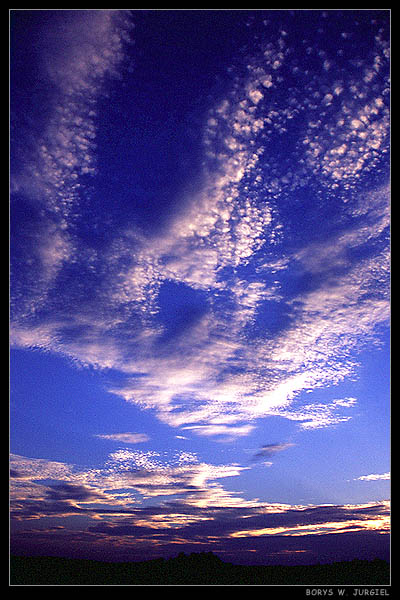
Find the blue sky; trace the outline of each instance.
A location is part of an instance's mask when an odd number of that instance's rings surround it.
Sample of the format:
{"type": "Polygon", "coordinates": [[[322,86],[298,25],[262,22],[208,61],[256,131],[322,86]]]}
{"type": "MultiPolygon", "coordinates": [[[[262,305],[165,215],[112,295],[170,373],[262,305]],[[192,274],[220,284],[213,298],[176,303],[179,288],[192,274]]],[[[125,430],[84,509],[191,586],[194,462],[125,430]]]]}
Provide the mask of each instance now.
{"type": "Polygon", "coordinates": [[[12,10],[10,69],[10,217],[11,347],[10,356],[11,548],[18,553],[95,557],[111,560],[175,555],[179,551],[213,551],[230,561],[307,563],[357,557],[387,556],[390,454],[389,355],[390,187],[389,10],[367,10],[12,10]]]}

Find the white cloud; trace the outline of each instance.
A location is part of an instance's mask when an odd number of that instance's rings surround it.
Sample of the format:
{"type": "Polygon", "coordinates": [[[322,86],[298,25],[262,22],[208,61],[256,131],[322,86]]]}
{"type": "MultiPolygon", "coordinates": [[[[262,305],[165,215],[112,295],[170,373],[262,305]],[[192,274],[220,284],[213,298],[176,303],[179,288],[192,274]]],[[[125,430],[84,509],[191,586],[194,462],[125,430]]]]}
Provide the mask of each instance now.
{"type": "Polygon", "coordinates": [[[79,192],[78,175],[95,173],[94,148],[94,139],[96,135],[94,103],[103,89],[105,76],[117,76],[117,68],[123,59],[124,47],[130,26],[128,18],[124,11],[102,10],[80,11],[48,11],[46,17],[46,27],[42,26],[37,52],[41,77],[51,92],[48,102],[51,109],[45,126],[37,137],[36,147],[30,159],[25,163],[24,172],[15,175],[15,186],[23,189],[26,194],[35,197],[57,216],[65,219],[70,212],[79,192]]]}
{"type": "Polygon", "coordinates": [[[99,438],[129,444],[135,444],[144,442],[149,441],[150,437],[146,434],[140,433],[117,433],[115,434],[99,434],[95,436],[99,438]]]}
{"type": "MultiPolygon", "coordinates": [[[[58,90],[35,164],[29,164],[30,178],[45,196],[54,215],[48,229],[53,234],[40,242],[42,284],[36,305],[53,309],[47,298],[57,276],[67,262],[84,266],[89,273],[95,272],[95,260],[102,278],[93,297],[64,314],[61,308],[41,323],[25,320],[28,310],[13,324],[12,335],[17,345],[61,352],[84,364],[120,369],[130,376],[124,386],[110,390],[142,408],[154,410],[159,418],[175,427],[189,427],[198,434],[243,435],[252,431],[254,419],[275,414],[301,422],[301,428],[329,426],[349,419],[351,403],[295,405],[301,393],[337,383],[354,373],[354,353],[375,339],[376,328],[389,322],[387,287],[390,260],[385,232],[389,225],[389,192],[386,187],[362,192],[346,203],[339,193],[337,229],[322,221],[325,234],[292,247],[282,219],[287,196],[299,194],[309,180],[318,177],[321,196],[341,187],[352,190],[364,172],[370,173],[387,146],[388,118],[384,89],[371,88],[344,75],[322,90],[319,71],[310,75],[304,85],[293,86],[278,105],[270,100],[278,87],[285,84],[284,69],[292,73],[297,67],[291,60],[286,36],[268,44],[248,67],[246,77],[234,77],[231,91],[205,116],[203,173],[191,197],[177,198],[176,208],[162,232],[146,236],[127,222],[95,257],[71,236],[68,228],[82,173],[94,172],[95,115],[90,102],[100,93],[106,74],[115,74],[122,57],[127,27],[124,16],[117,12],[101,11],[89,20],[85,11],[73,16],[73,22],[53,44],[59,49],[49,60],[47,69],[58,90]],[[168,329],[160,317],[160,294],[166,282],[189,288],[202,299],[201,311],[169,345],[162,340],[168,329]],[[304,273],[312,284],[285,296],[285,278],[291,271],[304,273]],[[267,329],[276,304],[288,319],[280,319],[275,331],[267,329]],[[293,149],[280,150],[282,140],[294,139],[293,149]],[[80,334],[68,337],[64,331],[72,324],[80,334]],[[61,40],[68,46],[61,54],[61,40]],[[374,249],[364,254],[368,243],[374,249]],[[322,110],[331,111],[325,119],[322,110]]],[[[378,39],[376,56],[381,56],[387,47],[378,39]]]]}
{"type": "MultiPolygon", "coordinates": [[[[325,242],[306,246],[295,254],[294,259],[311,274],[321,278],[319,285],[296,296],[296,309],[286,327],[272,336],[262,333],[249,341],[247,332],[253,327],[260,310],[268,310],[268,300],[278,297],[276,286],[272,290],[260,281],[249,282],[238,278],[231,280],[227,289],[223,283],[208,291],[203,313],[164,353],[159,345],[162,330],[157,322],[157,291],[165,275],[159,263],[153,270],[142,265],[146,283],[142,290],[143,296],[126,294],[126,303],[136,300],[144,319],[132,330],[125,330],[120,341],[115,336],[112,321],[88,315],[89,333],[69,341],[58,337],[63,323],[55,322],[33,328],[17,327],[14,334],[18,344],[56,349],[88,364],[122,369],[126,374],[136,374],[121,387],[109,390],[144,409],[151,409],[163,421],[175,427],[189,426],[198,434],[222,433],[228,437],[252,431],[252,420],[265,416],[277,414],[299,422],[302,429],[331,426],[349,420],[351,404],[340,403],[293,405],[302,391],[315,389],[336,383],[353,374],[355,368],[352,353],[374,340],[376,327],[389,321],[389,305],[383,280],[385,259],[381,254],[356,262],[348,260],[348,250],[361,248],[369,240],[378,239],[387,224],[387,211],[382,209],[385,191],[381,191],[373,200],[367,195],[354,212],[359,225],[345,234],[329,236],[325,242]],[[134,360],[130,355],[130,346],[123,347],[122,340],[135,345],[134,360]],[[146,285],[152,286],[155,295],[145,296],[146,285]],[[340,277],[333,276],[336,268],[341,271],[340,277]],[[375,295],[369,293],[373,287],[375,295]]],[[[123,304],[117,293],[113,298],[118,314],[123,304]]],[[[176,279],[189,285],[187,277],[179,278],[175,269],[176,279]]],[[[201,284],[198,277],[192,286],[195,290],[201,284]]],[[[188,260],[183,252],[182,261],[188,260]]]]}
{"type": "Polygon", "coordinates": [[[367,481],[388,480],[390,480],[390,472],[386,472],[388,473],[380,474],[374,474],[364,475],[357,478],[354,480],[367,481]]]}
{"type": "Polygon", "coordinates": [[[326,404],[318,403],[308,404],[292,410],[282,410],[277,413],[291,420],[300,421],[300,428],[305,430],[312,429],[318,429],[333,426],[347,421],[351,419],[351,416],[338,414],[338,406],[342,406],[341,402],[334,401],[331,403],[326,404]]]}
{"type": "Polygon", "coordinates": [[[225,436],[223,441],[230,441],[242,436],[247,436],[255,427],[251,425],[243,425],[241,426],[235,425],[211,424],[209,425],[196,425],[183,427],[184,430],[190,430],[195,431],[198,435],[205,436],[225,436]]]}
{"type": "Polygon", "coordinates": [[[39,120],[28,113],[21,127],[17,129],[13,142],[16,148],[23,148],[23,160],[14,161],[11,170],[11,191],[21,193],[29,200],[30,209],[34,212],[33,227],[26,232],[24,225],[17,234],[21,237],[19,249],[26,245],[16,268],[12,264],[12,278],[24,277],[24,293],[18,304],[18,319],[30,318],[48,307],[49,297],[64,266],[77,263],[88,250],[81,247],[74,234],[74,221],[79,211],[82,190],[81,175],[95,175],[96,102],[105,88],[106,77],[115,77],[124,55],[124,47],[130,27],[128,14],[123,11],[97,10],[48,10],[44,18],[35,21],[39,32],[34,37],[36,44],[35,50],[30,58],[41,82],[38,87],[45,91],[45,98],[36,99],[37,89],[28,89],[33,103],[43,102],[45,109],[39,120]]]}
{"type": "Polygon", "coordinates": [[[73,466],[62,462],[43,459],[30,458],[11,453],[10,456],[10,468],[18,473],[18,476],[21,477],[33,480],[60,479],[67,479],[73,474],[73,466]]]}

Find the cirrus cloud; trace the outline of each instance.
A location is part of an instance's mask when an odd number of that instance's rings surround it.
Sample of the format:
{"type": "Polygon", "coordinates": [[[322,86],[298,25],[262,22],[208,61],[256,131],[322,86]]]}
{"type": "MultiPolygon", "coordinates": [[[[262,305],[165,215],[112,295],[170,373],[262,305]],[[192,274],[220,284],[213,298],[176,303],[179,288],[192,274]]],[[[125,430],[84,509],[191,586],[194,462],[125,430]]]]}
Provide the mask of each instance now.
{"type": "Polygon", "coordinates": [[[95,436],[102,439],[124,443],[131,444],[135,444],[149,441],[149,435],[142,433],[136,433],[129,432],[125,433],[105,434],[99,434],[95,436]]]}

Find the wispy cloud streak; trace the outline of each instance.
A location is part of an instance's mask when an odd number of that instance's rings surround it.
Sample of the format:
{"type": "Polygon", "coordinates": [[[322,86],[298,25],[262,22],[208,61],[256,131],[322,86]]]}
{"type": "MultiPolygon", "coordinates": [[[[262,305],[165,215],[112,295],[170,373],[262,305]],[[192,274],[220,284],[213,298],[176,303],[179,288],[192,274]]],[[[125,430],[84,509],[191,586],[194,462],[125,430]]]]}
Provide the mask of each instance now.
{"type": "Polygon", "coordinates": [[[281,442],[279,443],[274,443],[263,445],[259,451],[253,455],[252,461],[255,461],[271,457],[278,453],[287,449],[295,444],[288,442],[281,442]]]}
{"type": "Polygon", "coordinates": [[[131,432],[127,433],[102,434],[98,434],[96,437],[112,441],[130,444],[135,444],[148,441],[150,439],[148,435],[143,433],[134,433],[131,432]]]}
{"type": "Polygon", "coordinates": [[[388,473],[378,474],[374,474],[364,475],[357,478],[354,480],[367,481],[368,481],[390,480],[390,472],[386,472],[388,473]]]}

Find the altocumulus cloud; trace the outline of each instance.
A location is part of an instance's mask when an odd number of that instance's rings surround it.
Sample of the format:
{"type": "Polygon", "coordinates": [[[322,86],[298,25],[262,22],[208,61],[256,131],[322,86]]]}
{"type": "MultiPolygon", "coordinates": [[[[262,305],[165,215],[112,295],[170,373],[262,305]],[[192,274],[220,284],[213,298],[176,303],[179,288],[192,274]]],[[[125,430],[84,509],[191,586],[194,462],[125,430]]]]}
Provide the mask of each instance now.
{"type": "MultiPolygon", "coordinates": [[[[175,429],[175,439],[190,441],[194,433],[203,449],[205,436],[228,444],[257,432],[257,424],[285,419],[321,440],[323,428],[339,427],[364,409],[360,399],[344,394],[331,399],[319,392],[357,376],[359,353],[378,344],[389,321],[389,236],[390,214],[388,174],[389,130],[389,43],[383,27],[369,27],[368,51],[349,40],[335,45],[335,11],[314,14],[322,31],[313,41],[298,38],[297,22],[287,13],[287,28],[265,22],[256,39],[226,67],[225,87],[196,98],[196,117],[185,113],[197,143],[198,172],[188,186],[168,180],[168,190],[153,184],[162,215],[154,225],[149,189],[136,191],[135,171],[141,171],[142,135],[151,117],[123,119],[127,92],[155,77],[160,86],[171,72],[145,71],[152,62],[135,38],[135,11],[65,11],[46,11],[31,61],[33,79],[41,88],[23,87],[22,107],[13,125],[11,192],[15,221],[11,270],[11,340],[14,347],[60,354],[81,366],[119,371],[107,390],[175,429]],[[127,158],[101,147],[117,114],[127,128],[123,136],[134,159],[127,158]]],[[[132,424],[96,427],[98,446],[113,449],[102,464],[91,467],[12,454],[10,496],[14,549],[66,550],[88,556],[138,558],[172,554],[173,549],[214,550],[229,558],[242,555],[269,557],[299,552],[318,561],[330,543],[333,560],[350,546],[371,549],[371,557],[388,532],[389,506],[385,501],[340,505],[288,504],[252,499],[251,493],[231,491],[236,478],[242,483],[259,465],[229,461],[212,464],[194,452],[132,448],[151,439],[132,424]]],[[[283,452],[289,459],[293,443],[286,441],[271,442],[254,451],[267,437],[258,437],[250,463],[262,460],[267,467],[283,452]]],[[[157,182],[164,130],[152,122],[151,169],[147,177],[157,182]]],[[[184,102],[165,89],[160,97],[176,116],[184,102]]],[[[357,476],[356,489],[390,477],[383,473],[357,476]]],[[[40,20],[40,12],[32,11],[30,18],[40,20]]],[[[277,494],[266,484],[263,493],[277,494]]],[[[133,101],[128,114],[136,115],[133,101]]]]}
{"type": "Polygon", "coordinates": [[[125,384],[109,390],[139,407],[152,410],[160,420],[172,426],[228,440],[252,432],[256,419],[277,415],[299,422],[302,428],[330,426],[350,419],[350,404],[297,405],[299,394],[338,383],[357,372],[355,354],[376,340],[376,330],[389,322],[388,276],[389,270],[389,190],[384,181],[382,162],[389,148],[388,67],[388,41],[379,32],[370,51],[359,63],[357,80],[350,62],[328,60],[324,50],[303,47],[307,78],[292,54],[293,32],[279,31],[248,58],[245,70],[232,68],[229,92],[205,110],[202,133],[202,171],[189,192],[176,195],[167,223],[150,235],[127,219],[123,227],[105,228],[102,244],[90,244],[77,232],[91,221],[85,198],[90,195],[87,177],[96,182],[96,102],[107,89],[107,81],[123,73],[129,35],[133,36],[131,13],[123,11],[63,11],[66,21],[62,29],[55,10],[50,16],[39,50],[43,78],[49,82],[50,110],[43,118],[41,136],[30,134],[30,156],[12,174],[14,195],[27,194],[37,227],[33,230],[27,223],[24,247],[20,246],[17,269],[11,265],[13,283],[11,336],[14,346],[59,352],[84,365],[122,370],[127,376],[125,384]],[[295,198],[307,188],[312,196],[320,234],[312,243],[291,235],[299,217],[295,198]],[[184,327],[170,324],[163,311],[163,296],[173,296],[185,289],[191,305],[184,327]],[[337,195],[337,229],[333,229],[321,199],[337,195]],[[380,174],[379,184],[359,194],[365,175],[380,174]]]}

